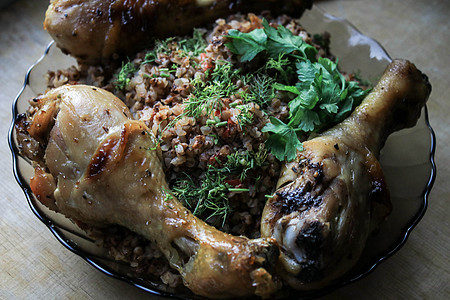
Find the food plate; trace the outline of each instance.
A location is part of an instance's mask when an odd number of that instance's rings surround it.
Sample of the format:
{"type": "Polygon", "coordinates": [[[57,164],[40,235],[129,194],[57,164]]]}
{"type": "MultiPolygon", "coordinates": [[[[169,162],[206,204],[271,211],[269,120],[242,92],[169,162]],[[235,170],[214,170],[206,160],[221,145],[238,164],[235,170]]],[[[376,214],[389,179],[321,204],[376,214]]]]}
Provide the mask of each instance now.
{"type": "MultiPolygon", "coordinates": [[[[435,135],[429,124],[426,107],[416,126],[412,128],[400,131],[391,135],[382,151],[380,160],[389,186],[394,209],[387,221],[383,223],[378,234],[369,238],[366,249],[357,265],[344,277],[326,289],[303,295],[300,297],[316,297],[358,280],[367,275],[378,265],[399,250],[406,241],[411,231],[421,219],[427,209],[427,199],[435,178],[434,152],[435,148],[435,135]]],[[[185,298],[198,298],[186,290],[172,290],[156,281],[140,279],[132,276],[133,270],[127,264],[112,260],[104,249],[99,246],[74,224],[63,216],[49,210],[36,200],[29,187],[30,179],[33,175],[33,169],[28,160],[19,154],[16,134],[12,128],[17,115],[26,111],[28,107],[28,100],[43,92],[46,86],[45,74],[50,70],[63,69],[75,64],[75,60],[63,54],[52,42],[40,60],[28,70],[24,85],[13,104],[13,122],[9,135],[9,141],[13,156],[14,172],[16,179],[24,191],[31,209],[65,247],[80,256],[93,266],[106,274],[125,281],[152,294],[185,298]]],[[[311,34],[327,32],[331,34],[331,51],[338,57],[341,70],[348,72],[356,72],[363,78],[375,83],[391,59],[384,49],[374,40],[362,34],[347,21],[330,15],[315,7],[305,13],[300,22],[311,34]]],[[[292,297],[288,291],[280,293],[279,297],[292,297]]]]}

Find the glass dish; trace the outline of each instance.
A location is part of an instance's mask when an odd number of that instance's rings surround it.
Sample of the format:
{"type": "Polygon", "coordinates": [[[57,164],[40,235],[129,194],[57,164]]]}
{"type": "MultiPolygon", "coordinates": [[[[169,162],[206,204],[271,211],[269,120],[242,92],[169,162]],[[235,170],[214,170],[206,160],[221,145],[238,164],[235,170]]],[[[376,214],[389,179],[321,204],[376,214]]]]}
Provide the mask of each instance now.
{"type": "MultiPolygon", "coordinates": [[[[415,127],[394,133],[388,140],[382,151],[380,160],[390,189],[394,209],[388,220],[382,226],[378,235],[371,237],[359,262],[347,275],[328,288],[307,294],[301,294],[302,299],[323,295],[366,276],[382,262],[398,251],[406,241],[411,231],[418,223],[426,211],[428,195],[434,182],[436,169],[434,164],[435,136],[429,124],[427,111],[425,107],[420,118],[415,127]]],[[[48,70],[55,70],[65,68],[75,64],[75,60],[65,55],[52,42],[41,58],[27,72],[24,85],[13,104],[13,121],[9,134],[9,142],[13,157],[14,174],[25,195],[32,210],[35,214],[64,246],[84,259],[94,267],[108,275],[125,281],[152,294],[188,299],[197,298],[184,289],[176,291],[166,287],[159,282],[132,277],[133,271],[127,264],[112,260],[104,249],[100,247],[75,225],[63,216],[49,210],[36,200],[30,189],[29,184],[33,171],[29,161],[20,155],[13,126],[17,115],[26,111],[29,100],[45,90],[46,84],[44,76],[48,70]]],[[[338,57],[341,70],[348,72],[356,72],[369,81],[376,82],[391,59],[384,49],[374,40],[362,34],[347,21],[330,15],[315,7],[302,16],[301,23],[311,34],[327,32],[331,33],[331,51],[338,57]]],[[[299,297],[298,293],[280,292],[279,297],[299,297]]]]}

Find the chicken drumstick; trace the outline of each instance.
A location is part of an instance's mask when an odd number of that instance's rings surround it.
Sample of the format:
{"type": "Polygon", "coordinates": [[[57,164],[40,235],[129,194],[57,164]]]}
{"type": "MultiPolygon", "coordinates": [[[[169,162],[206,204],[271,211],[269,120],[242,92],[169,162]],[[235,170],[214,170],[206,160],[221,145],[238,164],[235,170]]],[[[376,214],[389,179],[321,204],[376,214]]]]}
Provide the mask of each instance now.
{"type": "Polygon", "coordinates": [[[359,258],[368,236],[390,212],[391,208],[388,192],[380,164],[377,159],[388,135],[394,131],[415,125],[420,113],[431,91],[427,78],[410,62],[402,60],[394,60],[387,68],[380,81],[374,89],[347,119],[319,136],[304,143],[304,151],[300,152],[295,160],[285,165],[277,184],[279,188],[274,195],[266,204],[262,219],[262,236],[275,238],[281,247],[280,268],[279,272],[292,288],[303,290],[308,290],[323,287],[349,270],[359,258]]]}
{"type": "Polygon", "coordinates": [[[270,273],[278,259],[279,251],[272,238],[251,239],[229,235],[220,231],[198,219],[175,198],[169,191],[152,134],[143,122],[131,120],[128,108],[117,98],[110,93],[95,87],[76,85],[57,88],[35,99],[34,104],[37,110],[32,119],[20,118],[17,125],[22,152],[34,161],[35,174],[30,183],[33,192],[42,203],[72,219],[93,226],[121,225],[156,243],[171,265],[180,272],[185,284],[196,294],[213,298],[226,298],[241,297],[256,294],[263,297],[271,295],[277,287],[270,273]]]}
{"type": "Polygon", "coordinates": [[[294,17],[299,17],[305,9],[311,8],[313,0],[169,0],[115,0],[52,0],[47,10],[44,27],[63,51],[75,57],[82,64],[96,64],[108,61],[115,55],[128,55],[137,51],[148,45],[153,39],[188,34],[195,27],[200,27],[219,18],[238,12],[253,12],[258,13],[264,10],[269,10],[274,15],[288,13],[294,17]]]}

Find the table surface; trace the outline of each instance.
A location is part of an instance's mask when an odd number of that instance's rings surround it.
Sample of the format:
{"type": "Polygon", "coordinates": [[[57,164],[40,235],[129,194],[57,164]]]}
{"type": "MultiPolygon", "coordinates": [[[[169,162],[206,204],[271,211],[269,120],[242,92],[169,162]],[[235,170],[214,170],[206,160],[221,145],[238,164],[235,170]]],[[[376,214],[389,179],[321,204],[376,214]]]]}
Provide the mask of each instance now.
{"type": "MultiPolygon", "coordinates": [[[[429,207],[423,219],[413,231],[404,247],[397,253],[379,266],[367,277],[349,286],[339,289],[324,298],[331,299],[448,299],[450,295],[450,262],[449,257],[450,235],[449,212],[450,186],[447,181],[449,174],[450,156],[446,150],[449,145],[449,124],[450,107],[448,100],[450,93],[450,20],[450,1],[432,0],[357,0],[337,1],[317,1],[317,5],[332,14],[348,19],[365,34],[378,40],[392,56],[409,59],[428,75],[433,86],[433,91],[428,105],[430,119],[437,136],[436,163],[438,168],[437,177],[429,199],[429,207]]],[[[0,174],[0,188],[4,195],[0,200],[0,299],[104,299],[148,299],[153,297],[140,290],[100,273],[83,260],[66,249],[54,238],[46,227],[32,213],[21,190],[13,177],[11,156],[7,143],[7,134],[11,119],[11,103],[22,86],[27,68],[40,57],[51,39],[41,26],[49,0],[20,0],[0,9],[0,99],[1,103],[0,174]]]]}

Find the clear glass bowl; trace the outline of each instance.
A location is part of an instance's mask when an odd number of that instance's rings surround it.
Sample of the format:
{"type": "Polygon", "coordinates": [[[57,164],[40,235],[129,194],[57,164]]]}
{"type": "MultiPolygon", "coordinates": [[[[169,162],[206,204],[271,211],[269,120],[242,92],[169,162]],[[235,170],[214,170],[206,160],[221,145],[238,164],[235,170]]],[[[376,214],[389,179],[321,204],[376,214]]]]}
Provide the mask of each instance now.
{"type": "MultiPolygon", "coordinates": [[[[399,250],[406,241],[411,231],[421,219],[427,209],[427,198],[434,182],[436,169],[434,164],[435,136],[429,122],[426,108],[424,108],[420,119],[415,127],[397,132],[391,135],[382,151],[380,160],[390,189],[394,210],[382,227],[379,233],[368,240],[367,247],[357,265],[344,277],[325,289],[306,294],[292,293],[288,290],[280,292],[279,297],[294,297],[308,298],[323,295],[366,276],[378,265],[399,250]]],[[[44,55],[27,71],[24,85],[13,104],[13,121],[9,134],[9,142],[13,157],[14,174],[19,184],[23,189],[31,209],[65,247],[83,258],[94,267],[106,274],[125,281],[153,294],[183,298],[198,298],[185,289],[175,290],[166,287],[160,283],[133,277],[133,270],[125,263],[112,260],[104,249],[100,247],[67,218],[49,210],[36,200],[29,187],[30,178],[34,175],[29,161],[20,155],[13,125],[18,114],[25,112],[28,107],[28,101],[45,90],[46,84],[44,76],[48,70],[62,69],[75,64],[75,60],[65,55],[51,42],[44,55]]],[[[384,49],[374,40],[362,34],[347,21],[330,15],[315,7],[301,17],[301,23],[311,34],[327,32],[331,33],[331,51],[338,57],[341,70],[348,72],[357,72],[364,78],[375,83],[391,59],[384,49]]]]}

